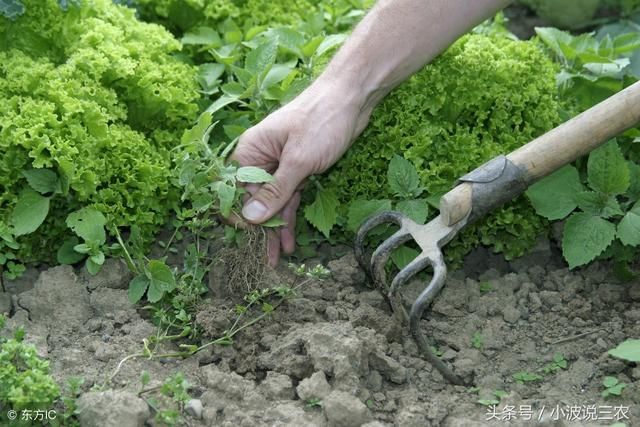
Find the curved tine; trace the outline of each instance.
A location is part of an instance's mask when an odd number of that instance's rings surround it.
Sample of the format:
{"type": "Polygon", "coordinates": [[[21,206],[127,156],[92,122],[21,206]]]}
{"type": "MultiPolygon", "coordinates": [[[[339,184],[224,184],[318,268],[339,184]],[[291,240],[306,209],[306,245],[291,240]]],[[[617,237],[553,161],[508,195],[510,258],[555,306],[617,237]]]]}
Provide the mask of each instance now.
{"type": "Polygon", "coordinates": [[[400,229],[390,237],[383,242],[374,252],[371,257],[371,270],[375,283],[380,285],[386,287],[386,276],[385,267],[392,251],[408,241],[411,240],[411,234],[407,231],[400,229]]]}
{"type": "Polygon", "coordinates": [[[425,257],[428,263],[432,265],[434,271],[432,280],[429,284],[423,291],[411,307],[409,322],[409,328],[420,350],[428,361],[450,382],[457,385],[465,385],[465,382],[446,366],[443,361],[433,354],[425,337],[421,332],[419,323],[423,313],[426,308],[433,300],[443,286],[445,282],[447,270],[441,253],[438,253],[434,260],[429,257],[425,257]]]}
{"type": "Polygon", "coordinates": [[[400,287],[411,279],[415,275],[419,272],[424,269],[431,264],[431,260],[427,257],[423,255],[420,255],[413,260],[404,268],[400,270],[393,280],[390,287],[388,295],[389,298],[393,298],[400,287]]]}
{"type": "Polygon", "coordinates": [[[355,243],[355,256],[361,268],[373,279],[370,265],[365,258],[365,253],[364,242],[367,235],[374,228],[386,222],[391,222],[400,226],[402,225],[403,215],[397,212],[391,211],[386,211],[373,216],[368,219],[361,225],[356,234],[355,243]]]}

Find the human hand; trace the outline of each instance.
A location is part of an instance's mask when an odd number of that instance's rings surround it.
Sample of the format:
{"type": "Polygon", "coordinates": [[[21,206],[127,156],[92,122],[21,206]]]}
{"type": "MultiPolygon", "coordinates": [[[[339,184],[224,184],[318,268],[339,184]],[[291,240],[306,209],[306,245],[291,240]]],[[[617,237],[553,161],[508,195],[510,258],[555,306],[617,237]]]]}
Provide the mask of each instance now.
{"type": "Polygon", "coordinates": [[[258,185],[246,186],[250,197],[245,201],[242,215],[249,223],[260,224],[280,213],[286,224],[281,229],[268,231],[267,252],[269,264],[273,266],[277,264],[281,250],[290,255],[295,249],[295,231],[296,211],[300,202],[300,191],[307,177],[324,172],[338,160],[366,125],[370,113],[363,112],[356,96],[349,97],[348,92],[334,83],[328,83],[318,80],[291,102],[273,113],[243,134],[231,158],[243,166],[257,166],[273,174],[274,182],[258,185]]]}

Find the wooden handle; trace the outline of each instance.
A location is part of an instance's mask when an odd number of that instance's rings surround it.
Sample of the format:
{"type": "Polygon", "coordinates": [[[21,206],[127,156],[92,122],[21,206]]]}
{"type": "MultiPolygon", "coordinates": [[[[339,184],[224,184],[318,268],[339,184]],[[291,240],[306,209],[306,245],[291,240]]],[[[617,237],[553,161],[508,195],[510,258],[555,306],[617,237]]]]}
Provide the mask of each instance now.
{"type": "MultiPolygon", "coordinates": [[[[555,128],[507,155],[507,159],[526,172],[523,180],[529,185],[593,150],[615,136],[634,126],[640,122],[640,81],[632,85],[555,128]]],[[[440,202],[440,213],[447,225],[453,225],[468,215],[472,208],[472,183],[462,183],[443,196],[440,202]]]]}

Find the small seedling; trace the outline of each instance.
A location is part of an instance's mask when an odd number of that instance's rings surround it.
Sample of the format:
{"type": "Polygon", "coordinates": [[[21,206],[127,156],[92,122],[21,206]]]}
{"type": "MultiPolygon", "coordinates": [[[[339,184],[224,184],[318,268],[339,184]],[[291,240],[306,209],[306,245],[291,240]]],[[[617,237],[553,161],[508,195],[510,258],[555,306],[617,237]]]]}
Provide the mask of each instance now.
{"type": "Polygon", "coordinates": [[[620,396],[622,392],[627,385],[626,383],[620,382],[617,378],[609,376],[605,376],[602,382],[604,389],[601,394],[603,398],[607,398],[611,396],[620,396]]]}
{"type": "Polygon", "coordinates": [[[473,335],[471,341],[473,347],[477,349],[481,349],[483,346],[483,338],[479,331],[476,331],[473,335]]]}
{"type": "Polygon", "coordinates": [[[489,282],[481,282],[479,285],[479,289],[482,294],[484,294],[490,292],[494,290],[491,283],[489,282]]]}
{"type": "Polygon", "coordinates": [[[311,398],[306,401],[306,407],[309,408],[321,408],[323,405],[323,403],[321,399],[317,398],[311,398]]]}
{"type": "Polygon", "coordinates": [[[555,353],[552,361],[544,366],[543,365],[542,371],[546,374],[551,374],[556,372],[561,369],[566,369],[568,364],[567,361],[561,353],[555,353]]]}
{"type": "Polygon", "coordinates": [[[513,378],[515,379],[517,383],[522,384],[528,382],[540,381],[543,377],[537,374],[524,371],[521,371],[514,374],[513,373],[513,378]]]}
{"type": "Polygon", "coordinates": [[[494,406],[499,404],[501,399],[508,395],[507,391],[501,390],[494,390],[493,393],[494,398],[484,399],[480,399],[476,402],[484,406],[494,406]]]}

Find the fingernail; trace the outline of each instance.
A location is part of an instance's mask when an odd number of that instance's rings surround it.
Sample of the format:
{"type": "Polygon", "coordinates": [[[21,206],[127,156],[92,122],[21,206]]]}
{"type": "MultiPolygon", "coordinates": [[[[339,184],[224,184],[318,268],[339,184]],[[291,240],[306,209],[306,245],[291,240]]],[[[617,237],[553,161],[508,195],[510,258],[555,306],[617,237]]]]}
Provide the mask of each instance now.
{"type": "Polygon", "coordinates": [[[256,200],[254,200],[245,205],[242,211],[242,214],[244,218],[250,221],[256,221],[261,219],[264,215],[268,208],[262,203],[256,200]]]}

